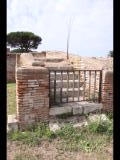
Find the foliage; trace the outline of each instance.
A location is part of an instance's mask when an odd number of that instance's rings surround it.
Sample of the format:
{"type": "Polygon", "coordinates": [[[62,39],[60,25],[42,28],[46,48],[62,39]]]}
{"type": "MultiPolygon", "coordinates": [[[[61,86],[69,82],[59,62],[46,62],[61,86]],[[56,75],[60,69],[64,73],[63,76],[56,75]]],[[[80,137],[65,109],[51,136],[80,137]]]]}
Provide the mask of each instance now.
{"type": "Polygon", "coordinates": [[[112,120],[113,118],[113,112],[106,112],[106,115],[109,120],[112,120]]]}
{"type": "Polygon", "coordinates": [[[110,135],[112,135],[113,129],[113,125],[112,121],[106,121],[108,120],[104,121],[102,121],[102,120],[98,122],[94,121],[96,122],[91,122],[88,126],[89,131],[93,133],[98,133],[102,134],[102,133],[110,135]]]}
{"type": "MultiPolygon", "coordinates": [[[[20,49],[15,49],[11,50],[11,53],[20,53],[24,52],[20,49]]],[[[30,50],[28,50],[28,52],[33,52],[30,50]]]]}
{"type": "Polygon", "coordinates": [[[102,149],[111,139],[113,129],[111,124],[110,127],[107,123],[103,124],[103,125],[95,123],[94,125],[90,123],[87,127],[79,128],[73,128],[72,124],[71,126],[70,124],[65,126],[56,132],[57,136],[64,140],[63,141],[62,145],[59,147],[66,149],[64,150],[75,151],[82,150],[87,152],[98,151],[102,150],[102,149]],[[97,133],[95,129],[94,129],[96,125],[100,126],[97,129],[97,133]]]}
{"type": "MultiPolygon", "coordinates": [[[[42,38],[37,35],[33,34],[35,33],[29,32],[10,32],[12,33],[8,33],[7,38],[7,45],[13,48],[17,48],[18,49],[17,51],[22,52],[28,52],[32,50],[30,49],[37,49],[39,44],[41,44],[42,38]]],[[[15,52],[16,52],[16,50],[14,50],[15,52]]]]}
{"type": "Polygon", "coordinates": [[[32,146],[37,145],[38,145],[42,142],[40,141],[43,140],[48,139],[49,140],[55,137],[54,132],[50,131],[50,130],[46,124],[42,123],[39,124],[35,126],[30,125],[32,126],[30,128],[23,132],[19,131],[12,131],[8,132],[8,138],[12,140],[13,141],[21,141],[25,144],[28,144],[32,146]]]}

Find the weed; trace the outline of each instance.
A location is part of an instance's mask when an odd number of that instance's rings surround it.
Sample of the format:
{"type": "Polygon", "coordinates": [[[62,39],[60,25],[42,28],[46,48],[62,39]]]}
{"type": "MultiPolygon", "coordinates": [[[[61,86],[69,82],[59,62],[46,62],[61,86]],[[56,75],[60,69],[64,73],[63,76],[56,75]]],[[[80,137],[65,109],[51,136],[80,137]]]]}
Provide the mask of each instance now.
{"type": "Polygon", "coordinates": [[[56,135],[62,138],[66,139],[71,138],[71,136],[75,133],[75,129],[73,128],[72,124],[66,124],[65,126],[60,129],[62,130],[58,130],[56,131],[56,135]]]}
{"type": "Polygon", "coordinates": [[[87,125],[89,126],[85,126],[81,128],[74,128],[72,124],[67,124],[61,128],[62,129],[56,131],[55,133],[51,131],[50,130],[47,124],[41,123],[36,126],[34,126],[23,132],[18,131],[14,132],[12,131],[8,133],[9,140],[10,139],[16,141],[21,141],[26,144],[33,145],[38,145],[40,144],[42,140],[47,140],[52,141],[53,138],[60,138],[61,144],[60,142],[59,148],[61,148],[63,150],[73,151],[77,151],[81,150],[87,152],[102,151],[107,144],[111,141],[112,137],[113,130],[112,121],[105,121],[99,120],[101,121],[91,122],[87,125]]]}
{"type": "Polygon", "coordinates": [[[73,126],[72,125],[68,125],[62,128],[61,130],[57,131],[57,136],[58,136],[63,140],[61,145],[60,147],[65,150],[74,151],[82,150],[86,152],[99,151],[111,140],[112,130],[112,128],[109,129],[108,124],[103,124],[103,126],[99,125],[96,122],[93,126],[93,124],[88,124],[90,125],[86,127],[79,129],[81,128],[73,128],[73,126]],[[106,134],[103,134],[104,133],[106,134]]]}
{"type": "Polygon", "coordinates": [[[39,125],[33,126],[33,129],[31,126],[31,130],[29,126],[29,128],[30,129],[23,132],[19,131],[12,131],[8,133],[8,138],[14,141],[21,141],[26,144],[29,144],[33,146],[35,145],[39,145],[41,141],[41,140],[45,139],[49,139],[47,140],[55,138],[55,136],[54,132],[50,131],[50,130],[46,124],[40,123],[39,125]]]}
{"type": "Polygon", "coordinates": [[[88,130],[93,133],[97,133],[101,134],[105,133],[104,134],[112,135],[113,131],[113,125],[112,120],[107,121],[109,120],[104,120],[104,121],[100,119],[100,120],[92,122],[90,122],[88,126],[88,130]]]}
{"type": "Polygon", "coordinates": [[[107,112],[105,113],[109,120],[112,120],[113,118],[113,112],[107,112]]]}

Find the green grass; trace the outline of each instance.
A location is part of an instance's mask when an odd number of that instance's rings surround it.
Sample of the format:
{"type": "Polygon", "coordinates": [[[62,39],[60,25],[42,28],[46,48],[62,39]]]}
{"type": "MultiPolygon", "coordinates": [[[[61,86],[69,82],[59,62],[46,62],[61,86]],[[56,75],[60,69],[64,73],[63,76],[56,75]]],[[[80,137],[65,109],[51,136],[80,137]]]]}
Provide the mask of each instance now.
{"type": "Polygon", "coordinates": [[[99,122],[101,123],[93,122],[88,125],[88,126],[80,128],[74,128],[71,124],[67,124],[59,130],[54,133],[52,130],[51,132],[47,124],[42,123],[38,125],[34,126],[23,132],[19,131],[12,131],[8,133],[8,138],[13,141],[21,141],[25,144],[29,145],[34,146],[41,144],[41,141],[46,140],[48,140],[52,142],[53,139],[58,138],[59,138],[61,142],[59,146],[59,149],[61,149],[65,151],[77,151],[94,152],[99,152],[104,150],[104,147],[108,146],[111,143],[112,139],[113,130],[112,121],[108,122],[99,122]]]}
{"type": "Polygon", "coordinates": [[[14,83],[8,83],[7,86],[7,113],[8,115],[13,114],[17,113],[16,112],[16,84],[14,83]]]}
{"type": "Polygon", "coordinates": [[[50,130],[47,124],[43,123],[40,123],[40,124],[29,127],[28,129],[23,132],[19,131],[10,131],[8,134],[8,139],[9,139],[13,141],[21,141],[25,144],[31,145],[32,146],[38,145],[40,144],[42,140],[53,140],[51,139],[55,138],[55,136],[54,132],[50,131],[50,130]]]}
{"type": "Polygon", "coordinates": [[[64,148],[66,150],[73,151],[77,151],[81,150],[87,152],[94,152],[94,151],[98,152],[102,150],[103,150],[103,148],[109,144],[112,139],[112,131],[113,133],[112,123],[104,122],[106,123],[98,123],[100,124],[93,122],[87,126],[80,129],[81,128],[73,128],[73,126],[71,125],[64,126],[62,129],[57,132],[57,134],[63,141],[61,148],[64,148]]]}

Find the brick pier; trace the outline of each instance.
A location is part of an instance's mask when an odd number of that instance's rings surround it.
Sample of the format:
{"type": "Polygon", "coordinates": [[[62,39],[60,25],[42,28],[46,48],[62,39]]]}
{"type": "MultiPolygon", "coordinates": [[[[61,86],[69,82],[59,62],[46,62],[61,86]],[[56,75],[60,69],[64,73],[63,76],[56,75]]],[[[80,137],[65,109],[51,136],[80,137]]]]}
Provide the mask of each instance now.
{"type": "Polygon", "coordinates": [[[30,68],[24,67],[20,67],[16,69],[16,90],[17,108],[17,116],[19,128],[24,128],[26,125],[41,121],[48,121],[49,117],[49,78],[48,69],[43,67],[28,67],[30,68]]]}

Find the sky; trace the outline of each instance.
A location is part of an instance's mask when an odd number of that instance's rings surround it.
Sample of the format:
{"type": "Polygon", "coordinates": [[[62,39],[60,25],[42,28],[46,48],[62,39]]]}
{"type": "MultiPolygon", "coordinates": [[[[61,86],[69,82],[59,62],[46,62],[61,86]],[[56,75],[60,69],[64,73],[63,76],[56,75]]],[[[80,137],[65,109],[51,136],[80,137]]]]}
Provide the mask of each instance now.
{"type": "Polygon", "coordinates": [[[19,31],[29,31],[34,33],[38,35],[42,38],[42,44],[38,47],[37,51],[62,51],[66,52],[68,32],[70,33],[69,44],[69,53],[70,53],[82,56],[100,56],[98,57],[106,56],[110,50],[113,50],[113,0],[7,0],[7,33],[19,31]]]}

